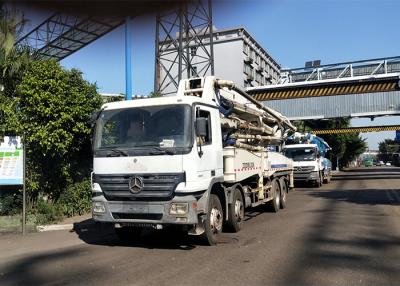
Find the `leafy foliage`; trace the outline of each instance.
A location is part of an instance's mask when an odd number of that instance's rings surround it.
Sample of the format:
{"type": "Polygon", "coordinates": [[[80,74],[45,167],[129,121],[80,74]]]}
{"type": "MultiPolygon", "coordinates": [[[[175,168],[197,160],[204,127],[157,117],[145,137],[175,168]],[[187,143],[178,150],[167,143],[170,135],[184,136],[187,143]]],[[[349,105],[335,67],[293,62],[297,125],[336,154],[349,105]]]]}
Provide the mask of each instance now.
{"type": "MultiPolygon", "coordinates": [[[[25,144],[27,151],[27,182],[28,200],[32,216],[36,217],[38,222],[46,223],[57,220],[64,214],[69,215],[82,213],[90,202],[87,192],[88,179],[91,166],[91,129],[89,118],[93,111],[99,109],[102,101],[94,84],[90,84],[82,78],[82,73],[76,69],[66,70],[54,61],[39,61],[28,47],[13,46],[27,20],[19,12],[7,10],[0,1],[0,137],[6,133],[11,134],[25,135],[25,144]],[[61,207],[58,201],[62,201],[69,204],[67,208],[61,207]],[[82,194],[81,201],[76,198],[82,194]]],[[[14,197],[8,197],[2,204],[9,210],[19,202],[14,197]]]]}
{"type": "Polygon", "coordinates": [[[25,72],[21,82],[17,87],[18,125],[17,132],[25,135],[27,149],[29,186],[32,191],[41,191],[49,194],[53,199],[57,199],[66,187],[68,185],[88,177],[91,163],[91,147],[90,143],[91,129],[89,122],[91,113],[100,107],[101,99],[96,90],[96,86],[83,80],[81,72],[74,69],[70,71],[64,70],[56,61],[34,61],[25,72]]]}
{"type": "Polygon", "coordinates": [[[64,215],[68,216],[81,215],[86,213],[90,211],[91,207],[91,197],[92,195],[90,181],[85,179],[84,181],[80,182],[70,185],[67,189],[61,196],[58,202],[60,205],[64,215]]]}
{"type": "Polygon", "coordinates": [[[399,152],[400,146],[395,140],[390,139],[386,139],[378,144],[379,152],[379,153],[384,154],[389,154],[397,152],[399,152]]]}
{"type": "Polygon", "coordinates": [[[394,140],[390,139],[386,139],[378,144],[379,152],[378,156],[379,160],[381,160],[385,162],[393,160],[392,159],[392,154],[395,153],[400,152],[400,145],[394,140]]]}
{"type": "Polygon", "coordinates": [[[0,190],[1,191],[0,196],[0,215],[14,215],[20,213],[22,210],[22,196],[21,192],[7,192],[3,190],[0,190]]]}
{"type": "Polygon", "coordinates": [[[60,221],[62,219],[63,215],[62,211],[59,205],[45,200],[42,198],[38,198],[35,203],[34,207],[30,210],[29,215],[30,217],[34,218],[35,223],[39,225],[52,223],[60,221]]]}

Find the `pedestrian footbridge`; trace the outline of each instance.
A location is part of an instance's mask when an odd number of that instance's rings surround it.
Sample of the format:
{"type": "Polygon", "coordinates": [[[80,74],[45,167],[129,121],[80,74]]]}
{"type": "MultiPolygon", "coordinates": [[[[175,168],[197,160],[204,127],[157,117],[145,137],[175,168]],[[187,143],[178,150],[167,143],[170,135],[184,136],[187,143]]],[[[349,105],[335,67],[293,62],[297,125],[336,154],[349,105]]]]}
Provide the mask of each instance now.
{"type": "Polygon", "coordinates": [[[327,65],[317,67],[286,70],[282,71],[282,80],[280,84],[268,86],[250,88],[246,91],[256,99],[263,102],[270,107],[278,110],[292,120],[319,119],[345,117],[372,117],[388,115],[400,115],[400,57],[385,58],[327,65]]]}

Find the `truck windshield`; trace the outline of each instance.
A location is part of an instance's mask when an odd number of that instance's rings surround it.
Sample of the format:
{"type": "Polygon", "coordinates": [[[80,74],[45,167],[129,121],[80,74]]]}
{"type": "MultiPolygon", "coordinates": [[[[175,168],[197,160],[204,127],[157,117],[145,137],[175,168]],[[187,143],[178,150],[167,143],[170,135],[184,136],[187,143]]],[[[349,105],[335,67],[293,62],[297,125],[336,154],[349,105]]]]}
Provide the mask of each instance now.
{"type": "Polygon", "coordinates": [[[189,147],[191,143],[190,137],[191,108],[187,105],[166,105],[162,106],[153,106],[129,108],[103,111],[99,117],[96,127],[96,131],[94,145],[95,150],[142,148],[172,148],[189,147]]]}
{"type": "Polygon", "coordinates": [[[288,148],[286,149],[285,150],[285,156],[289,158],[293,159],[293,161],[314,161],[316,158],[315,153],[313,148],[295,148],[297,149],[292,148],[288,148]]]}

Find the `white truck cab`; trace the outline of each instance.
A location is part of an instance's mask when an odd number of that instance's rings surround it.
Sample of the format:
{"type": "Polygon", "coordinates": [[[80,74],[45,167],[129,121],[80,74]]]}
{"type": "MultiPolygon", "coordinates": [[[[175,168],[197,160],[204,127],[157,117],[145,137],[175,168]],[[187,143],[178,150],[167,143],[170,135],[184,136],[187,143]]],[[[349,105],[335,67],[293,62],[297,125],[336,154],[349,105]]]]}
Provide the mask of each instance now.
{"type": "Polygon", "coordinates": [[[323,167],[318,153],[316,144],[295,144],[291,145],[284,146],[284,154],[293,160],[294,170],[294,177],[295,181],[300,181],[311,182],[318,186],[322,185],[322,171],[323,167]]]}
{"type": "Polygon", "coordinates": [[[316,144],[306,143],[308,144],[295,144],[285,145],[283,148],[285,156],[293,160],[294,172],[294,181],[301,181],[307,183],[311,183],[320,188],[323,182],[329,182],[331,174],[331,167],[329,163],[327,164],[327,159],[321,156],[318,150],[318,145],[316,144]]]}

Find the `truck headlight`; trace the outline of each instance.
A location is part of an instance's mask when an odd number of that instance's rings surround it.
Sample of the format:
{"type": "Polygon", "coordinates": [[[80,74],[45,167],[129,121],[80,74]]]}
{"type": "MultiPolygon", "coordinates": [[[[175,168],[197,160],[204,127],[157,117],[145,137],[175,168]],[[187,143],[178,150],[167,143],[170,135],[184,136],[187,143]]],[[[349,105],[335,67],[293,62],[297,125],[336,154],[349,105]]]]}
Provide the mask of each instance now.
{"type": "Polygon", "coordinates": [[[97,183],[93,183],[92,186],[92,192],[102,192],[102,190],[99,184],[97,183]]]}
{"type": "Polygon", "coordinates": [[[105,213],[106,211],[105,206],[103,202],[93,202],[92,208],[94,213],[105,213]]]}
{"type": "Polygon", "coordinates": [[[170,216],[171,215],[184,215],[188,213],[188,203],[171,203],[169,211],[170,216]]]}

